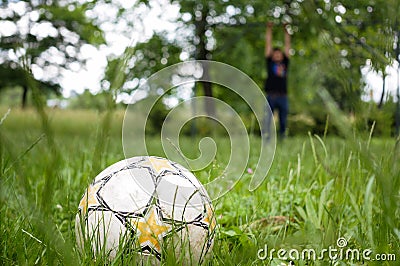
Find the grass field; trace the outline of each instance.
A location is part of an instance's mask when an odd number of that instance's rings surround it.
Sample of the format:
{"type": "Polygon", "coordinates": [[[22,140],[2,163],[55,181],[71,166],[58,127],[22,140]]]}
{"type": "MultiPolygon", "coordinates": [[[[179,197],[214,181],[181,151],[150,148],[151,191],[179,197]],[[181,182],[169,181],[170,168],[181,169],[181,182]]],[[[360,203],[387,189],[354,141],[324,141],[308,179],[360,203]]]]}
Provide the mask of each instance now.
{"type": "MultiPolygon", "coordinates": [[[[400,265],[400,214],[399,210],[400,182],[400,151],[399,142],[393,139],[368,138],[368,134],[354,133],[341,138],[337,137],[309,136],[290,138],[278,144],[274,163],[264,183],[254,193],[247,190],[250,175],[246,175],[230,192],[215,202],[218,227],[212,256],[208,263],[212,265],[289,265],[290,257],[305,250],[315,250],[317,255],[324,254],[323,258],[309,259],[296,259],[292,265],[382,265],[400,265]],[[331,261],[327,250],[333,248],[340,251],[338,239],[341,243],[343,253],[347,250],[367,251],[364,257],[348,259],[341,253],[331,261]],[[279,255],[279,248],[288,252],[279,255]]],[[[104,168],[124,158],[121,142],[121,126],[124,113],[120,110],[107,115],[93,111],[47,110],[47,117],[38,115],[34,110],[23,111],[16,109],[10,112],[0,126],[0,265],[104,265],[104,260],[94,260],[86,254],[80,255],[75,244],[74,221],[79,201],[89,182],[104,168]]],[[[214,164],[204,171],[218,172],[226,160],[220,157],[229,153],[229,148],[221,146],[218,152],[219,156],[214,164]]],[[[157,144],[149,151],[154,155],[163,155],[157,144]]],[[[256,158],[250,158],[248,166],[254,169],[256,158]]],[[[112,263],[118,265],[124,264],[123,258],[119,258],[112,263]]],[[[0,108],[0,118],[7,112],[7,108],[0,108]]],[[[253,137],[252,145],[259,145],[259,139],[253,137]]],[[[149,142],[158,142],[160,138],[152,137],[149,142]]]]}

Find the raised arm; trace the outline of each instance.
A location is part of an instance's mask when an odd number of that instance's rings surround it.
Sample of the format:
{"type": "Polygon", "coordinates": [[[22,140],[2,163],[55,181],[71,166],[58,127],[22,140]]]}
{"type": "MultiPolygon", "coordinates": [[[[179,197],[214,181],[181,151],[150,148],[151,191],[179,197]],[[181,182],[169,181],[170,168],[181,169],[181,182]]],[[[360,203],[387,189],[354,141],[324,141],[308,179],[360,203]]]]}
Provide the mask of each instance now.
{"type": "Polygon", "coordinates": [[[284,39],[285,45],[284,52],[287,58],[291,57],[290,56],[291,41],[291,37],[289,33],[287,28],[287,24],[282,25],[284,26],[284,35],[285,35],[284,39]]]}
{"type": "Polygon", "coordinates": [[[268,22],[266,27],[265,44],[265,57],[267,57],[271,56],[272,52],[272,30],[273,24],[272,22],[268,22]]]}

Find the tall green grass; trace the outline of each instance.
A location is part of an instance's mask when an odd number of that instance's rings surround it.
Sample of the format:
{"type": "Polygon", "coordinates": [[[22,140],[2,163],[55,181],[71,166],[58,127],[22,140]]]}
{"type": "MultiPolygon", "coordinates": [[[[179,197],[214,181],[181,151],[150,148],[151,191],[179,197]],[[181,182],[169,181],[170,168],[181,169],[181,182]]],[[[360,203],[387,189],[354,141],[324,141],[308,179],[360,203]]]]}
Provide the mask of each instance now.
{"type": "MultiPolygon", "coordinates": [[[[344,237],[348,242],[348,248],[371,249],[375,253],[393,253],[400,260],[399,180],[400,176],[399,155],[399,140],[371,138],[367,134],[344,132],[342,137],[307,136],[287,139],[278,145],[274,162],[266,179],[260,188],[253,192],[247,190],[250,174],[246,174],[240,182],[226,195],[214,203],[216,207],[216,215],[219,225],[209,265],[278,265],[289,262],[277,259],[263,261],[257,258],[257,251],[266,245],[270,248],[298,249],[313,248],[318,251],[331,246],[336,247],[337,238],[344,237]]],[[[103,259],[93,260],[90,255],[78,253],[75,241],[74,224],[78,203],[87,185],[101,169],[124,158],[121,142],[123,112],[117,111],[102,113],[91,111],[42,109],[48,120],[47,124],[43,124],[43,116],[36,110],[24,110],[12,109],[0,126],[0,265],[100,265],[108,262],[103,259]]],[[[196,173],[200,178],[222,171],[230,150],[228,144],[219,146],[217,159],[212,166],[196,173]]],[[[295,261],[296,265],[326,265],[334,264],[326,259],[319,261],[295,261]]],[[[148,140],[154,143],[150,152],[154,155],[163,155],[156,136],[148,140]]],[[[121,255],[112,264],[122,265],[131,260],[121,255]]],[[[363,263],[343,260],[338,265],[355,265],[363,263]]],[[[254,153],[250,159],[249,167],[254,169],[256,160],[254,153]]],[[[261,143],[255,136],[251,142],[255,147],[261,143]]],[[[7,112],[7,108],[1,107],[0,117],[7,112]]],[[[365,262],[368,266],[383,262],[365,262]]],[[[191,139],[184,139],[182,143],[192,143],[191,139]]],[[[170,258],[165,264],[174,265],[170,258]]],[[[399,264],[392,261],[385,265],[399,264]]]]}

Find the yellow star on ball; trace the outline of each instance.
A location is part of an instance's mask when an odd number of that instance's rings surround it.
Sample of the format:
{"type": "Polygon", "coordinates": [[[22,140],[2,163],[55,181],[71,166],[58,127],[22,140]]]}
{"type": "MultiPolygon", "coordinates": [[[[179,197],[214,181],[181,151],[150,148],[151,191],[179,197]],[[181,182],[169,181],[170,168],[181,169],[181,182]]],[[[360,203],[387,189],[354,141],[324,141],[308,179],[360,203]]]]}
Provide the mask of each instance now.
{"type": "Polygon", "coordinates": [[[151,207],[147,214],[142,218],[136,218],[131,220],[132,225],[137,228],[138,236],[138,241],[141,247],[147,246],[153,249],[159,253],[161,252],[160,242],[165,235],[166,235],[172,226],[165,224],[161,221],[159,216],[155,208],[151,207]]]}
{"type": "Polygon", "coordinates": [[[88,207],[99,205],[99,203],[96,197],[96,193],[98,190],[101,184],[99,183],[93,185],[92,184],[88,187],[84,195],[79,204],[79,209],[82,210],[82,214],[86,214],[87,212],[88,207]]]}
{"type": "Polygon", "coordinates": [[[157,175],[166,170],[169,171],[176,171],[176,170],[171,164],[169,161],[163,158],[151,157],[149,157],[148,160],[141,165],[147,166],[151,166],[155,171],[157,175]]]}
{"type": "Polygon", "coordinates": [[[206,215],[204,219],[203,218],[203,222],[209,225],[209,230],[212,231],[215,229],[216,225],[216,220],[214,216],[214,212],[212,208],[208,203],[206,206],[206,215]]]}

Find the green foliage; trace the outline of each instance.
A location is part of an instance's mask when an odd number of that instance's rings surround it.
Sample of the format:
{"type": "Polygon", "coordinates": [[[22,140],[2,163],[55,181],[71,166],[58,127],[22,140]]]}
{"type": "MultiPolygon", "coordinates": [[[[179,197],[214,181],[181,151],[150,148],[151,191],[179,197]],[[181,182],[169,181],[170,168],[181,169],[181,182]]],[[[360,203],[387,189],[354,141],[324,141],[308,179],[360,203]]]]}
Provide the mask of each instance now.
{"type": "MultiPolygon", "coordinates": [[[[396,15],[400,9],[398,1],[390,1],[358,1],[354,2],[332,1],[240,1],[232,2],[198,1],[185,1],[179,3],[181,16],[178,20],[176,34],[186,36],[185,41],[178,38],[171,40],[166,33],[160,32],[156,33],[146,43],[137,45],[136,58],[148,58],[148,61],[134,63],[133,73],[138,80],[145,78],[163,67],[161,58],[154,58],[154,51],[163,51],[169,48],[173,48],[169,55],[179,61],[181,55],[189,55],[189,59],[211,59],[230,64],[245,72],[262,88],[266,76],[264,54],[264,46],[265,22],[274,21],[277,26],[274,32],[275,45],[283,45],[283,35],[277,24],[289,23],[292,34],[292,53],[289,78],[290,111],[294,121],[310,116],[314,123],[307,123],[307,118],[301,126],[320,132],[326,118],[323,105],[320,98],[318,94],[321,89],[327,90],[338,104],[340,109],[350,114],[363,115],[361,98],[365,85],[362,79],[361,68],[370,62],[373,68],[384,73],[386,67],[392,64],[396,57],[394,44],[397,26],[396,15]],[[315,129],[311,125],[317,125],[315,129]]],[[[245,103],[214,85],[213,96],[234,104],[235,108],[246,110],[245,103]]]]}
{"type": "Polygon", "coordinates": [[[161,101],[157,101],[159,102],[155,103],[148,117],[146,127],[146,134],[153,135],[160,135],[163,124],[165,119],[168,114],[168,111],[165,106],[161,101]]]}
{"type": "Polygon", "coordinates": [[[362,108],[363,112],[360,112],[355,122],[355,126],[358,130],[366,132],[372,129],[374,136],[384,136],[386,137],[395,136],[395,110],[396,106],[392,99],[380,108],[379,109],[375,103],[364,103],[362,108]]]}
{"type": "Polygon", "coordinates": [[[89,90],[85,90],[83,93],[74,95],[68,99],[68,108],[75,109],[94,109],[100,111],[104,111],[108,110],[109,106],[109,98],[112,97],[108,91],[103,91],[96,94],[91,93],[89,90]]]}
{"type": "Polygon", "coordinates": [[[1,1],[2,15],[0,22],[10,22],[10,31],[0,37],[0,58],[1,76],[0,89],[20,87],[24,89],[22,104],[25,106],[27,92],[30,88],[27,83],[28,76],[33,67],[40,70],[37,80],[40,90],[49,90],[60,94],[60,77],[64,69],[71,69],[71,64],[83,61],[80,56],[80,47],[84,44],[98,45],[105,42],[102,31],[95,24],[93,20],[88,18],[85,12],[93,8],[93,4],[81,4],[77,1],[62,3],[55,1],[44,2],[40,1],[19,1],[15,3],[11,1],[1,1]],[[16,30],[11,30],[14,26],[16,30]]]}
{"type": "MultiPolygon", "coordinates": [[[[127,49],[121,57],[111,57],[102,84],[103,90],[112,89],[113,99],[118,93],[130,94],[138,88],[143,80],[167,66],[189,59],[210,59],[227,63],[240,69],[252,78],[262,89],[266,75],[264,57],[264,37],[266,21],[274,21],[276,25],[274,32],[275,45],[282,45],[283,35],[278,24],[289,23],[292,34],[292,53],[289,80],[290,109],[293,122],[310,115],[317,126],[325,119],[323,104],[316,111],[314,105],[308,112],[309,104],[321,102],[317,92],[325,88],[339,105],[340,109],[350,113],[362,114],[360,98],[364,88],[360,69],[368,62],[374,70],[380,71],[384,76],[386,67],[392,64],[396,58],[394,43],[398,24],[396,17],[400,7],[398,1],[390,0],[345,2],[341,1],[276,1],[237,1],[233,3],[229,1],[169,1],[179,8],[175,33],[156,31],[150,38],[127,49]]],[[[57,1],[43,2],[19,1],[19,5],[23,6],[23,12],[6,12],[1,21],[21,25],[25,17],[29,17],[27,27],[32,29],[45,24],[54,32],[24,31],[23,27],[17,26],[16,31],[1,37],[0,44],[1,58],[0,88],[25,89],[23,95],[27,96],[26,76],[24,71],[34,66],[44,73],[43,77],[36,75],[40,81],[38,87],[42,90],[60,92],[59,77],[63,69],[69,69],[72,63],[81,62],[80,47],[86,43],[96,45],[103,44],[105,40],[99,25],[101,19],[96,20],[89,16],[98,5],[111,5],[118,8],[117,19],[108,23],[113,23],[130,11],[125,9],[119,4],[106,1],[92,1],[85,3],[74,1],[66,3],[57,1]],[[53,60],[56,56],[61,60],[53,60]]],[[[217,86],[212,86],[214,96],[228,102],[242,112],[246,113],[246,104],[217,86]]],[[[152,7],[151,1],[140,1],[131,8],[147,6],[152,7]]],[[[128,18],[126,32],[137,29],[128,18]]],[[[3,1],[0,5],[11,10],[13,3],[9,1],[3,1]]],[[[302,123],[299,127],[309,128],[310,124],[302,123]]],[[[96,108],[101,108],[93,99],[96,108]]]]}

